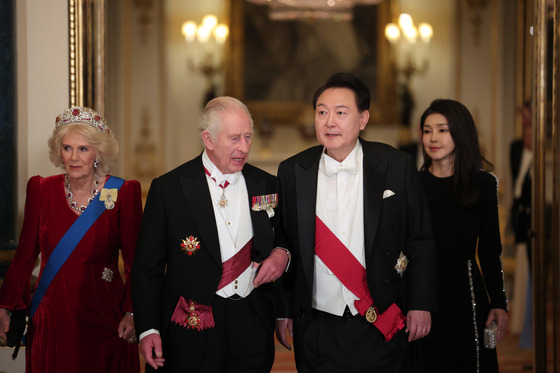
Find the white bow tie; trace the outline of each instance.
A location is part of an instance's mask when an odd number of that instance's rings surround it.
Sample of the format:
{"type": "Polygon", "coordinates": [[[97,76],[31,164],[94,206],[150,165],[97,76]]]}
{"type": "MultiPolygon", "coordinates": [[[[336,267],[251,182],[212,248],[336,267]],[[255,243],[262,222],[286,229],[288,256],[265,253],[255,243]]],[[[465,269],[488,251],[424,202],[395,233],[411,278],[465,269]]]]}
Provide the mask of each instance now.
{"type": "Polygon", "coordinates": [[[355,161],[352,161],[348,162],[339,163],[331,162],[326,162],[325,165],[325,169],[327,176],[332,176],[340,172],[347,172],[354,175],[357,173],[357,167],[355,161]]]}
{"type": "Polygon", "coordinates": [[[224,186],[226,182],[230,184],[236,184],[236,183],[238,179],[238,173],[228,174],[222,174],[219,170],[215,169],[211,176],[216,182],[219,186],[224,186]]]}

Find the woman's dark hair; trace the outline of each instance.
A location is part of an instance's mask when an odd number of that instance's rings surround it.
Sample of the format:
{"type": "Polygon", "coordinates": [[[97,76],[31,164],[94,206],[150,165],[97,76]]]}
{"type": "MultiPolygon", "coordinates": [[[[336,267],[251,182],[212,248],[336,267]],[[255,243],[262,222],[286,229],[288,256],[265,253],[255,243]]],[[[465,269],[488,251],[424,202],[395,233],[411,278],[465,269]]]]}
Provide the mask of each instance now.
{"type": "MultiPolygon", "coordinates": [[[[448,99],[435,99],[424,112],[421,117],[420,124],[420,128],[423,134],[424,123],[427,117],[432,114],[442,114],[447,120],[450,133],[455,145],[454,156],[454,167],[453,184],[455,197],[461,205],[469,205],[477,202],[480,195],[478,190],[473,187],[473,181],[477,172],[481,170],[492,171],[494,167],[491,163],[482,156],[479,143],[477,130],[471,114],[467,108],[460,102],[448,99]]],[[[424,162],[421,169],[426,170],[431,166],[432,161],[422,147],[424,162]]]]}
{"type": "Polygon", "coordinates": [[[348,73],[335,73],[329,77],[325,84],[317,89],[313,97],[313,108],[316,109],[317,100],[324,91],[330,88],[347,88],[351,90],[355,93],[357,106],[360,113],[370,108],[371,94],[367,86],[358,78],[352,74],[348,73]]]}

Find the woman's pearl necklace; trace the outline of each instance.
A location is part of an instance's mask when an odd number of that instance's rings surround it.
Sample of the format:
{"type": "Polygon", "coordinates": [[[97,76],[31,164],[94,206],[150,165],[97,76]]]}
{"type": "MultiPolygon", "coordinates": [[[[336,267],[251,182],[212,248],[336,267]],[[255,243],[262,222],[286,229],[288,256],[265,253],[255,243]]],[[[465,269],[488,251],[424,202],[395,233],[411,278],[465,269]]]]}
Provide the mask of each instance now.
{"type": "Polygon", "coordinates": [[[68,175],[65,175],[66,193],[67,200],[69,201],[71,208],[77,210],[80,214],[86,209],[91,201],[97,196],[98,192],[98,175],[94,174],[95,177],[93,185],[93,188],[91,192],[91,196],[88,200],[86,205],[82,205],[78,207],[76,202],[73,201],[73,194],[70,189],[70,179],[68,175]]]}

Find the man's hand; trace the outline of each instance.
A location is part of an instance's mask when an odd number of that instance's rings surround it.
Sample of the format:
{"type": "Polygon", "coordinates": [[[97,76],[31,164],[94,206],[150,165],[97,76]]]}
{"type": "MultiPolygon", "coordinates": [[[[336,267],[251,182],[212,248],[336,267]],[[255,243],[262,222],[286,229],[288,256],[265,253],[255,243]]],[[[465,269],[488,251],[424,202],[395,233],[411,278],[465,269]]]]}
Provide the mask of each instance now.
{"type": "Polygon", "coordinates": [[[2,339],[6,344],[7,340],[7,333],[9,329],[10,321],[9,311],[7,309],[1,308],[0,309],[0,339],[2,339]]]}
{"type": "Polygon", "coordinates": [[[291,346],[287,338],[286,330],[289,332],[291,338],[293,338],[293,319],[281,319],[276,321],[276,336],[278,340],[286,349],[291,350],[291,346]]]}
{"type": "Polygon", "coordinates": [[[254,263],[252,267],[256,267],[260,266],[259,272],[255,278],[253,284],[255,288],[263,284],[275,281],[277,279],[282,276],[287,266],[289,257],[285,249],[280,248],[276,248],[272,250],[272,251],[268,258],[267,258],[261,263],[254,263]]]}
{"type": "Polygon", "coordinates": [[[143,356],[145,360],[145,362],[151,366],[156,370],[164,365],[165,360],[162,356],[162,350],[161,337],[157,333],[153,333],[143,337],[140,342],[139,346],[139,350],[143,356]]]}
{"type": "Polygon", "coordinates": [[[409,333],[408,341],[411,342],[427,336],[431,329],[431,315],[429,311],[411,310],[407,313],[407,320],[406,333],[409,333]]]}

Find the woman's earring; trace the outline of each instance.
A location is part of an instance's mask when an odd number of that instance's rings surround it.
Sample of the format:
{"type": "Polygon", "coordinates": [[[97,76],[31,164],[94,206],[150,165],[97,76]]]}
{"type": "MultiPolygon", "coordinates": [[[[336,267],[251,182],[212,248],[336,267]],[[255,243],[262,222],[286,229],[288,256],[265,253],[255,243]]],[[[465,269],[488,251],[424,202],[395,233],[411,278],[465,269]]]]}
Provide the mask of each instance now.
{"type": "Polygon", "coordinates": [[[97,158],[94,162],[93,167],[96,168],[99,166],[99,161],[97,158]]]}

